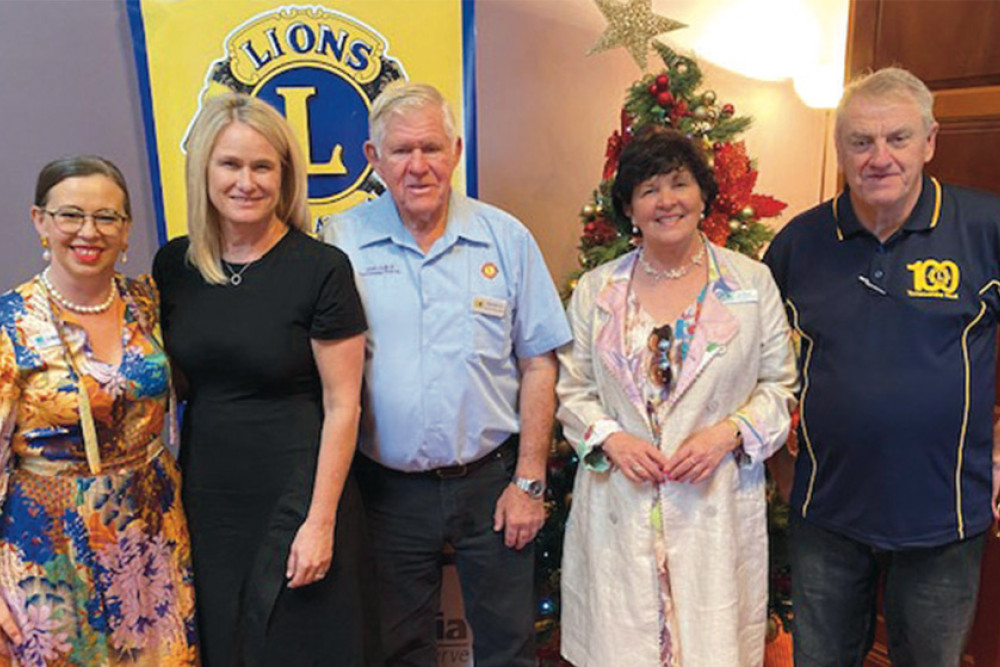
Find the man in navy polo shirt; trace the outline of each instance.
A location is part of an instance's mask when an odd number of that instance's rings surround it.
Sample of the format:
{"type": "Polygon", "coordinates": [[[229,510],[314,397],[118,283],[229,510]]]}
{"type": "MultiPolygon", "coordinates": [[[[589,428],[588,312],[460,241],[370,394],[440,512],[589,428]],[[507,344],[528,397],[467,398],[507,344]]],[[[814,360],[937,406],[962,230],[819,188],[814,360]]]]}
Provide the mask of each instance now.
{"type": "Polygon", "coordinates": [[[996,366],[995,339],[1000,306],[1000,200],[984,193],[945,185],[922,171],[934,153],[938,125],[932,115],[933,96],[922,82],[904,69],[885,68],[849,84],[838,106],[835,131],[838,160],[847,186],[840,195],[794,218],[775,238],[765,258],[786,301],[788,315],[801,340],[799,363],[803,381],[798,455],[793,486],[791,555],[796,666],[861,665],[873,641],[876,586],[881,573],[885,576],[884,610],[894,665],[957,665],[974,615],[984,535],[996,515],[1000,443],[992,425],[996,366]]]}

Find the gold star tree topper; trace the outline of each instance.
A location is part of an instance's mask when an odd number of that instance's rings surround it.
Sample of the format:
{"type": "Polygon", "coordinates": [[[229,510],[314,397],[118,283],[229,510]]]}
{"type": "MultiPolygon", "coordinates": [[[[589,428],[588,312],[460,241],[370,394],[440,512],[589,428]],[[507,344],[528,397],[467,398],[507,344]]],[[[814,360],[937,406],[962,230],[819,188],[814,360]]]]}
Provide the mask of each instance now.
{"type": "Polygon", "coordinates": [[[618,47],[625,47],[642,70],[646,70],[649,44],[653,38],[663,33],[686,27],[686,24],[652,13],[652,0],[626,0],[624,4],[613,0],[595,0],[596,4],[608,22],[608,26],[588,53],[590,55],[618,47]]]}

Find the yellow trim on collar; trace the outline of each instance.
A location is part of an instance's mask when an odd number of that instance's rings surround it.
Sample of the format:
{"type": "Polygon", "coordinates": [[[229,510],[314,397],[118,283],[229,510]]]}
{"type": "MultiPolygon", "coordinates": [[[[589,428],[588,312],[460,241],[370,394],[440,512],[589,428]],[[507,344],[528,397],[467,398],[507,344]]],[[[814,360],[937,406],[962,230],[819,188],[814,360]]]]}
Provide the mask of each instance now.
{"type": "Polygon", "coordinates": [[[844,241],[844,236],[839,224],[839,201],[843,194],[841,191],[834,199],[832,205],[833,216],[835,221],[835,228],[838,241],[844,241]]]}
{"type": "Polygon", "coordinates": [[[942,203],[942,189],[938,180],[932,176],[930,176],[935,188],[935,202],[934,209],[929,227],[930,228],[934,228],[937,224],[939,220],[942,203]]]}

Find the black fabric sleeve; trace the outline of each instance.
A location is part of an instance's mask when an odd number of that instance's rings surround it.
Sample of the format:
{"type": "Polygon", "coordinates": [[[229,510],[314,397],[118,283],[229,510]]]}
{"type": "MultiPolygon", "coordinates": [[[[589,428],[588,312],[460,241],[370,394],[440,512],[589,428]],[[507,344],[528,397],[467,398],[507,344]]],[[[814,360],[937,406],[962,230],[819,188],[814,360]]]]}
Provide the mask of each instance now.
{"type": "Polygon", "coordinates": [[[337,339],[350,337],[367,331],[367,324],[362,305],[355,283],[352,266],[346,254],[332,246],[326,246],[324,254],[324,261],[318,272],[317,300],[310,328],[310,337],[316,339],[337,339]]]}
{"type": "Polygon", "coordinates": [[[783,298],[786,298],[786,285],[788,254],[789,232],[786,228],[779,231],[769,246],[762,260],[764,264],[768,266],[783,298]]]}

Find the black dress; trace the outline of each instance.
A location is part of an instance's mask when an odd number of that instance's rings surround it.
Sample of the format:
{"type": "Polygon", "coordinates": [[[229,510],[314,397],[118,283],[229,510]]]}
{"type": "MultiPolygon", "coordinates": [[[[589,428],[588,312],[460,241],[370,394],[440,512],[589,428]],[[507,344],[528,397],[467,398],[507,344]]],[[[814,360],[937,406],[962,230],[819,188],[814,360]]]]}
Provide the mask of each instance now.
{"type": "Polygon", "coordinates": [[[183,499],[191,531],[198,623],[206,667],[245,665],[372,665],[369,654],[374,635],[366,608],[374,597],[361,586],[371,580],[361,553],[364,538],[360,502],[352,476],[347,479],[338,511],[333,564],[324,580],[295,590],[286,587],[285,568],[291,543],[308,510],[313,487],[323,415],[321,384],[309,339],[339,339],[364,332],[366,324],[347,255],[292,229],[260,259],[245,267],[240,285],[208,285],[185,259],[188,239],[176,239],[160,249],[154,261],[154,277],[162,294],[162,322],[168,352],[189,385],[179,456],[183,472],[183,499]]]}

